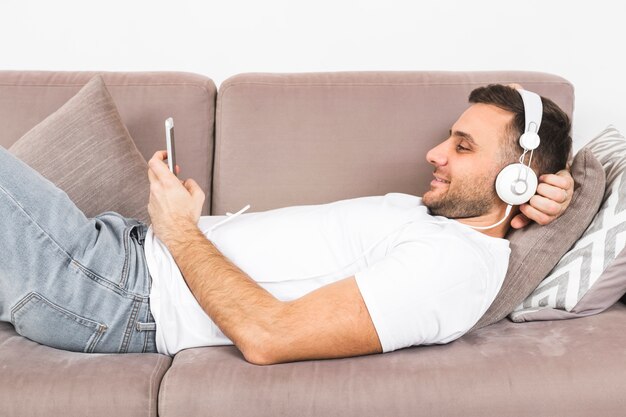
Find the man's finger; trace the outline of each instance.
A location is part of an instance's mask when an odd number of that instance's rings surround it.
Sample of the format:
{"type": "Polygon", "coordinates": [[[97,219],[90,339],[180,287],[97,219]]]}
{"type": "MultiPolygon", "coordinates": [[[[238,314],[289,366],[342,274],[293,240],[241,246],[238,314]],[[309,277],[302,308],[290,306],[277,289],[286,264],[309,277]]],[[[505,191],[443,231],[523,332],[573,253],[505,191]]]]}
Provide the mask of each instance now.
{"type": "Polygon", "coordinates": [[[150,159],[155,159],[163,161],[166,159],[167,159],[167,151],[165,150],[159,150],[154,153],[152,158],[150,159]]]}
{"type": "Polygon", "coordinates": [[[530,221],[523,213],[519,213],[512,219],[511,223],[511,227],[515,229],[520,229],[526,226],[530,221]]]}
{"type": "Polygon", "coordinates": [[[565,189],[547,184],[548,183],[540,183],[537,188],[537,194],[546,198],[554,201],[558,203],[564,203],[571,196],[565,189]]]}
{"type": "Polygon", "coordinates": [[[561,213],[563,206],[551,199],[539,195],[535,195],[529,200],[529,205],[533,208],[546,214],[550,216],[557,216],[561,213]]]}
{"type": "Polygon", "coordinates": [[[171,183],[175,180],[179,182],[175,175],[169,170],[169,168],[161,158],[162,154],[160,155],[156,155],[161,152],[166,155],[166,151],[158,151],[153,158],[148,161],[148,164],[156,178],[160,181],[171,183]]]}
{"type": "Polygon", "coordinates": [[[183,184],[188,191],[189,191],[192,196],[196,197],[201,200],[204,201],[204,193],[202,189],[193,179],[189,178],[190,179],[185,180],[183,184]]]}
{"type": "Polygon", "coordinates": [[[569,174],[566,174],[562,171],[558,171],[560,172],[556,174],[546,174],[542,175],[539,179],[541,183],[545,183],[566,190],[573,187],[573,180],[569,174]],[[559,173],[562,173],[560,176],[559,173]]]}
{"type": "Polygon", "coordinates": [[[189,178],[184,181],[185,186],[190,192],[194,192],[196,190],[200,188],[198,184],[191,178],[189,178]]]}
{"type": "MultiPolygon", "coordinates": [[[[525,204],[520,206],[520,210],[526,215],[526,217],[532,220],[541,225],[545,225],[549,223],[553,220],[555,216],[551,216],[537,209],[529,204],[525,204]]],[[[538,197],[534,196],[533,198],[538,197]]]]}

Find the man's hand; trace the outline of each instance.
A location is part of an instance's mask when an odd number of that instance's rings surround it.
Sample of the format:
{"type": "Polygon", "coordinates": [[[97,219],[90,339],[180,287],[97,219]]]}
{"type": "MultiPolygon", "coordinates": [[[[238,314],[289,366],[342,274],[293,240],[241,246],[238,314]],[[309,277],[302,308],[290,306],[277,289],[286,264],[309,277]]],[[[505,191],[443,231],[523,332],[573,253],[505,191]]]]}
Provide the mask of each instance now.
{"type": "MultiPolygon", "coordinates": [[[[171,238],[175,238],[182,225],[197,225],[205,199],[205,194],[196,182],[192,179],[181,181],[171,172],[164,161],[167,157],[167,151],[157,151],[148,163],[148,175],[150,183],[150,195],[148,209],[154,233],[165,243],[171,238]]],[[[176,165],[176,173],[181,171],[176,165]]]]}
{"type": "Polygon", "coordinates": [[[514,217],[511,222],[511,228],[518,229],[525,227],[531,220],[543,225],[547,225],[556,219],[566,210],[570,203],[573,195],[574,185],[574,181],[570,174],[569,170],[565,169],[560,171],[555,174],[546,174],[539,177],[539,183],[536,194],[532,197],[528,203],[519,206],[521,212],[514,217]]]}

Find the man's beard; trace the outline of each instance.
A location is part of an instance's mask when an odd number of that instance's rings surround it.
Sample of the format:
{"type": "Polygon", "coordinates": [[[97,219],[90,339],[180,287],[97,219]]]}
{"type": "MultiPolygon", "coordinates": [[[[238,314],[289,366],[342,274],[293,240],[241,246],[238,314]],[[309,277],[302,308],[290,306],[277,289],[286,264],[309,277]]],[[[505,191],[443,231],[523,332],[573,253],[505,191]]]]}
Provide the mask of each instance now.
{"type": "Polygon", "coordinates": [[[481,216],[489,212],[498,198],[495,189],[494,175],[486,175],[481,177],[454,181],[454,187],[449,183],[446,190],[434,190],[426,192],[422,199],[423,204],[428,207],[432,215],[437,215],[449,218],[468,218],[481,216]]]}

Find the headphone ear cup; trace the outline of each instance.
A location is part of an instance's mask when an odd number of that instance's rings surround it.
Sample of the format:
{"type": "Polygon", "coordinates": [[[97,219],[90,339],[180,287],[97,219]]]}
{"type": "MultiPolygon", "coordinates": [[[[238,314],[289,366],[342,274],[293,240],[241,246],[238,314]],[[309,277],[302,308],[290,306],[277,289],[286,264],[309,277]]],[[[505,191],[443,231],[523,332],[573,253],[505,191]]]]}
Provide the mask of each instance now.
{"type": "Polygon", "coordinates": [[[506,203],[512,205],[519,205],[527,202],[536,192],[538,181],[534,172],[528,166],[518,163],[507,166],[501,170],[496,179],[496,191],[500,199],[506,203]]]}

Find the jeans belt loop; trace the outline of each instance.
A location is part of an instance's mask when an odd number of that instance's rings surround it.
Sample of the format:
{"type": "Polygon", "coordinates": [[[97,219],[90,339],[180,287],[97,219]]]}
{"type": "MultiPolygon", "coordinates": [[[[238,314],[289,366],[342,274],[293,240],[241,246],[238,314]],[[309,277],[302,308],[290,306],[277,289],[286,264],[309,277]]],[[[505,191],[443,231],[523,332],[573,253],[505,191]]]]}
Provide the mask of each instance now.
{"type": "Polygon", "coordinates": [[[142,331],[155,331],[156,329],[156,323],[152,322],[147,323],[141,322],[136,322],[136,330],[141,332],[142,331]]]}

